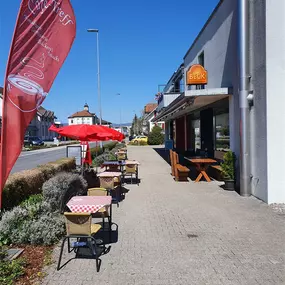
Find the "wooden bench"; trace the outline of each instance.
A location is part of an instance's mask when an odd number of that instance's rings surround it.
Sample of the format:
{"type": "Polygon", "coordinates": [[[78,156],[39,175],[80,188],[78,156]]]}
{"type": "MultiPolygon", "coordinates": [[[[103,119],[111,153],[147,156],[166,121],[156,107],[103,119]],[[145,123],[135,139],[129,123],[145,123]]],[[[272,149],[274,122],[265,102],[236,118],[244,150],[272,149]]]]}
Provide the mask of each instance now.
{"type": "Polygon", "coordinates": [[[179,161],[178,154],[177,153],[171,150],[170,151],[170,157],[172,173],[171,173],[175,178],[176,181],[188,181],[188,175],[190,170],[186,167],[180,164],[179,165],[179,161]]]}
{"type": "Polygon", "coordinates": [[[190,171],[187,167],[180,164],[177,164],[176,166],[177,172],[176,181],[188,181],[188,179],[189,171],[190,171]]]}
{"type": "MultiPolygon", "coordinates": [[[[222,170],[221,165],[211,165],[208,170],[209,170],[209,175],[215,179],[219,181],[223,181],[222,170]]],[[[218,161],[220,163],[222,162],[225,152],[221,151],[215,151],[214,154],[214,159],[218,161]]]]}

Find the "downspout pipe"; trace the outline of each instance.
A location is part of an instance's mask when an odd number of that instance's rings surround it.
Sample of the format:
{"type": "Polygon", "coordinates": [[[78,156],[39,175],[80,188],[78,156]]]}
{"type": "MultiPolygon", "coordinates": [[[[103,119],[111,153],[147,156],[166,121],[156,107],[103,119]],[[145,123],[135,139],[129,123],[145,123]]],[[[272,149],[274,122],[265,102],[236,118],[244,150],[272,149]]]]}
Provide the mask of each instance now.
{"type": "Polygon", "coordinates": [[[250,149],[249,126],[249,104],[247,98],[249,94],[249,28],[249,0],[239,0],[239,94],[240,116],[240,196],[251,196],[250,170],[250,149]]]}

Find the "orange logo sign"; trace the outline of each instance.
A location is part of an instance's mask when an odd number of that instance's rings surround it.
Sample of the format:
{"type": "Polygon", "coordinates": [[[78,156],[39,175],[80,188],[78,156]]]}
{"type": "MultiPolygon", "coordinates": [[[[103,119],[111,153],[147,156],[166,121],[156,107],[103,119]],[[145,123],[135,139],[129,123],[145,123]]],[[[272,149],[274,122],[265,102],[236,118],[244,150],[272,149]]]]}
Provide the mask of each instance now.
{"type": "Polygon", "coordinates": [[[187,77],[186,75],[188,85],[200,85],[207,84],[208,80],[208,77],[207,72],[204,68],[204,67],[198,64],[194,64],[196,65],[192,65],[187,72],[187,77]]]}

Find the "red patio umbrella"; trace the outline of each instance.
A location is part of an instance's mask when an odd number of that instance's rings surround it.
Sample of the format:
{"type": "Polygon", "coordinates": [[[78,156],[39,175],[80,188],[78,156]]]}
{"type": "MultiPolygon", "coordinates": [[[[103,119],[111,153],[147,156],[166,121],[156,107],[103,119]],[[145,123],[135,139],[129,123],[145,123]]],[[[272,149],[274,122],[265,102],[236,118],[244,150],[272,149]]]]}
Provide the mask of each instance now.
{"type": "Polygon", "coordinates": [[[117,140],[121,141],[123,138],[121,133],[114,130],[110,128],[99,125],[98,125],[79,124],[81,125],[71,125],[58,128],[53,125],[48,129],[51,131],[59,133],[62,136],[79,139],[79,140],[84,141],[100,141],[113,140],[117,140]]]}
{"type": "Polygon", "coordinates": [[[113,134],[115,138],[114,140],[122,141],[125,137],[124,134],[123,134],[120,132],[108,127],[104,126],[101,127],[106,128],[107,131],[112,133],[113,134]]]}

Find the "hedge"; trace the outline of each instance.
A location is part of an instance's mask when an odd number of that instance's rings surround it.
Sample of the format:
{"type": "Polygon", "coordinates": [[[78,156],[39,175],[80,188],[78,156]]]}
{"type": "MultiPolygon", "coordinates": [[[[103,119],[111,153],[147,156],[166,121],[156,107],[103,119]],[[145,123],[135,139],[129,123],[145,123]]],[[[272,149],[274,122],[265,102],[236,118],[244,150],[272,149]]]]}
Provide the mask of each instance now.
{"type": "Polygon", "coordinates": [[[2,209],[6,210],[18,205],[27,198],[31,195],[41,193],[42,184],[57,173],[63,171],[69,171],[76,168],[75,159],[71,158],[64,158],[44,165],[41,165],[34,169],[21,171],[10,175],[3,190],[2,197],[2,209]]]}
{"type": "Polygon", "coordinates": [[[119,142],[113,141],[114,142],[110,142],[102,146],[104,147],[102,148],[99,146],[95,147],[90,149],[92,160],[96,158],[98,156],[104,153],[106,151],[104,150],[110,151],[115,148],[118,143],[119,142]]]}

